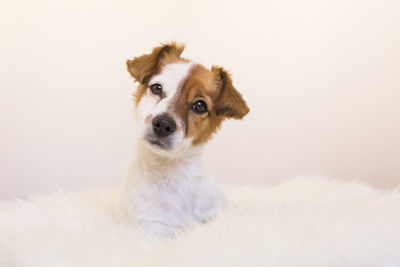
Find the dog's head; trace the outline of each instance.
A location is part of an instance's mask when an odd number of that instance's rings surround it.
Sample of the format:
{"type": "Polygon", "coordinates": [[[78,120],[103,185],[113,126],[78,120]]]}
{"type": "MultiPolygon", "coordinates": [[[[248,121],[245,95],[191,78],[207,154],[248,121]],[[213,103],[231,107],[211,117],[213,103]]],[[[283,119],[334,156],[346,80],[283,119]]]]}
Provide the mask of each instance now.
{"type": "Polygon", "coordinates": [[[223,120],[227,118],[241,119],[250,111],[241,95],[233,86],[229,73],[222,68],[214,66],[209,70],[201,65],[180,57],[184,49],[182,45],[173,42],[154,48],[151,54],[147,54],[127,61],[128,71],[139,84],[134,95],[140,134],[147,144],[155,151],[162,153],[176,153],[207,142],[220,126],[223,120]]]}

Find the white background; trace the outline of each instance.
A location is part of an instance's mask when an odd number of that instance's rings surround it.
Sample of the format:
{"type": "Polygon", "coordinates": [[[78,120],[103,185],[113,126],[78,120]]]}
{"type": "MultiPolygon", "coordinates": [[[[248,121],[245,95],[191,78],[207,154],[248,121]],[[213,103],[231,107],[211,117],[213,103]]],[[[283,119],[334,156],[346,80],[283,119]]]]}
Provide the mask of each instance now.
{"type": "Polygon", "coordinates": [[[354,0],[340,1],[253,0],[241,1],[220,0],[194,1],[2,1],[0,12],[0,199],[50,192],[56,188],[75,189],[91,185],[121,183],[124,175],[124,168],[131,155],[134,142],[134,126],[132,96],[135,86],[125,67],[126,59],[146,53],[161,42],[172,40],[185,42],[187,46],[183,56],[207,65],[219,64],[231,71],[236,86],[248,101],[251,111],[244,121],[229,121],[208,146],[204,159],[204,166],[219,182],[273,184],[303,173],[326,174],[360,180],[384,188],[394,188],[400,180],[400,1],[358,1],[354,0]]]}

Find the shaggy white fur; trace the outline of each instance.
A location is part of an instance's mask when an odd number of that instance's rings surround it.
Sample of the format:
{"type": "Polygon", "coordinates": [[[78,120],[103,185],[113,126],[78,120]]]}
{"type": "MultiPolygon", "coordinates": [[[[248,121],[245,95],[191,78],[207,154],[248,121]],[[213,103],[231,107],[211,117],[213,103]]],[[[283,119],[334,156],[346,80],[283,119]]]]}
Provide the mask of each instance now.
{"type": "Polygon", "coordinates": [[[174,240],[163,241],[144,234],[133,226],[117,220],[115,207],[117,190],[99,190],[77,194],[61,192],[47,196],[36,197],[26,202],[20,202],[16,208],[0,213],[0,234],[1,238],[0,263],[4,266],[23,267],[100,266],[209,266],[342,266],[400,266],[400,196],[398,192],[384,193],[362,184],[336,181],[313,177],[301,177],[273,187],[255,187],[245,186],[225,187],[225,191],[230,207],[210,223],[194,226],[174,240]]]}

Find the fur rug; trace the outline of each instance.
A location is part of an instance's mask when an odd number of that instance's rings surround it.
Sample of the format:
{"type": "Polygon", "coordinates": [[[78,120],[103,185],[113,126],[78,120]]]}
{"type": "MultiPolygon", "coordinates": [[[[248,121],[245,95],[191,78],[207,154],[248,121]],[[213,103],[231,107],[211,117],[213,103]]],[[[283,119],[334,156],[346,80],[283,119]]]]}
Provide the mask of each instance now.
{"type": "Polygon", "coordinates": [[[332,180],[315,177],[300,177],[272,187],[225,187],[225,192],[231,207],[212,222],[194,226],[174,240],[161,240],[145,235],[133,226],[117,220],[115,207],[117,191],[111,189],[77,193],[58,192],[52,195],[36,197],[24,202],[19,202],[16,208],[0,213],[0,265],[18,267],[110,266],[114,267],[125,266],[185,266],[219,266],[341,266],[400,266],[400,192],[385,193],[362,184],[332,180]]]}

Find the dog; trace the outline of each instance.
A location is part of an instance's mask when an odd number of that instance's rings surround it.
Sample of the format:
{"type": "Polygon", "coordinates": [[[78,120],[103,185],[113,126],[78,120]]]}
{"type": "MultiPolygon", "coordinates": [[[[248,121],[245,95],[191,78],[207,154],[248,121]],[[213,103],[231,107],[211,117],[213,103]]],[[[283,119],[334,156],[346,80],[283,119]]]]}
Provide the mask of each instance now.
{"type": "Polygon", "coordinates": [[[201,65],[181,57],[185,45],[171,42],[154,48],[150,54],[146,54],[127,61],[128,72],[139,84],[134,95],[138,134],[138,139],[134,158],[129,166],[127,178],[122,195],[124,212],[128,219],[138,224],[145,232],[171,238],[192,224],[198,222],[206,222],[212,219],[227,205],[222,193],[210,178],[204,175],[201,169],[201,157],[204,146],[218,130],[225,119],[241,119],[249,112],[249,108],[239,92],[233,86],[230,74],[218,65],[208,69],[201,65]]]}

